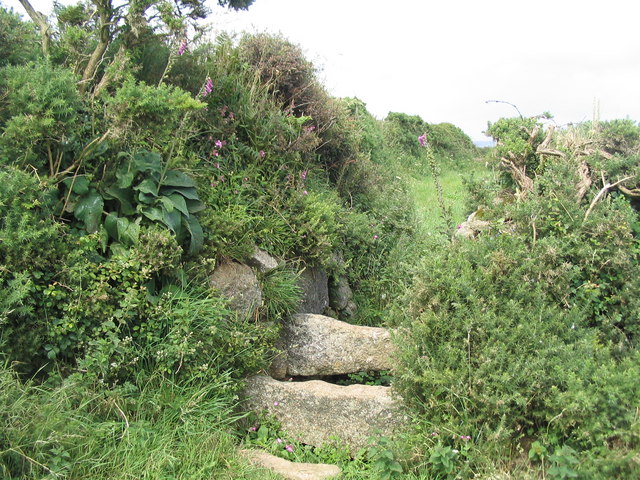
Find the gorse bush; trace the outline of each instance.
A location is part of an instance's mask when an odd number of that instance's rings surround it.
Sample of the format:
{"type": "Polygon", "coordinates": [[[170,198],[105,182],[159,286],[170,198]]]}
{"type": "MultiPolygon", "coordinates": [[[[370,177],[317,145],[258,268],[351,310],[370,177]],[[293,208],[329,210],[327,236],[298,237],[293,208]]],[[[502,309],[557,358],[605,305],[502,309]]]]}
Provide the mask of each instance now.
{"type": "Polygon", "coordinates": [[[53,175],[59,172],[64,160],[69,161],[69,151],[75,147],[80,126],[79,119],[83,102],[77,90],[75,75],[67,69],[46,64],[29,64],[6,67],[0,71],[0,88],[7,92],[0,115],[0,121],[3,131],[0,141],[0,159],[3,165],[11,164],[32,165],[53,175]]]}
{"type": "Polygon", "coordinates": [[[19,15],[12,11],[0,8],[0,67],[8,65],[17,65],[26,63],[30,61],[34,61],[40,56],[41,52],[38,43],[38,38],[35,29],[32,25],[21,21],[19,15]]]}
{"type": "MultiPolygon", "coordinates": [[[[496,137],[510,139],[498,148],[507,176],[512,176],[521,189],[514,195],[511,189],[500,191],[501,201],[485,204],[482,217],[490,221],[490,228],[471,240],[456,240],[421,260],[405,304],[409,314],[407,320],[399,316],[402,366],[398,373],[397,386],[417,414],[417,429],[430,438],[424,445],[424,464],[434,470],[433,455],[446,447],[461,451],[455,463],[466,475],[490,471],[496,467],[486,463],[495,450],[526,449],[535,441],[541,451],[528,457],[542,456],[541,468],[553,478],[624,478],[637,475],[640,467],[633,454],[638,449],[640,426],[635,412],[640,391],[631,379],[638,374],[638,309],[637,214],[621,190],[603,197],[594,181],[589,184],[581,167],[586,162],[594,176],[618,177],[605,171],[598,153],[589,157],[559,143],[545,145],[546,157],[536,146],[549,132],[532,135],[537,120],[519,120],[496,122],[496,137]],[[472,439],[465,451],[460,450],[458,438],[472,439]],[[525,171],[531,183],[520,182],[525,171]]],[[[614,160],[612,170],[619,168],[614,160]]]]}

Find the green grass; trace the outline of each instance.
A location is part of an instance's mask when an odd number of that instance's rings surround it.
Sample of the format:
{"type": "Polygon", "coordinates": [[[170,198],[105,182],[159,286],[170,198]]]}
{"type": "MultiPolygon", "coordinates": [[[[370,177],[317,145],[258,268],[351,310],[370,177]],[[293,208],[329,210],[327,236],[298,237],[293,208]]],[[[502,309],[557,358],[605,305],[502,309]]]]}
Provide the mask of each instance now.
{"type": "MultiPolygon", "coordinates": [[[[451,166],[442,169],[439,179],[442,187],[445,206],[449,210],[453,225],[458,225],[464,221],[471,212],[467,210],[467,195],[463,180],[470,177],[479,178],[490,176],[491,172],[481,160],[474,160],[463,164],[458,167],[451,166]]],[[[414,177],[410,182],[410,190],[416,205],[416,209],[419,222],[425,233],[429,235],[434,235],[446,233],[447,237],[454,233],[449,231],[438,202],[436,187],[433,177],[429,176],[414,177]]]]}
{"type": "Polygon", "coordinates": [[[278,478],[270,473],[250,466],[246,460],[239,456],[234,422],[238,419],[233,398],[229,392],[230,380],[223,376],[204,382],[194,381],[179,385],[165,378],[153,378],[140,385],[126,384],[115,389],[68,379],[51,387],[21,382],[9,368],[1,367],[0,372],[0,479],[117,479],[188,480],[244,478],[270,480],[278,478]]]}

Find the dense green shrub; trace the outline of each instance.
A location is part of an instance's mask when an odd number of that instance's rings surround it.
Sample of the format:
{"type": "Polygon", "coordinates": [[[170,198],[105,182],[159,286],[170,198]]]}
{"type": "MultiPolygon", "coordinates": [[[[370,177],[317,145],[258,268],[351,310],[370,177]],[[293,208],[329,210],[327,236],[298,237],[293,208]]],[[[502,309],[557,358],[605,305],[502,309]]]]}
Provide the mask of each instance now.
{"type": "MultiPolygon", "coordinates": [[[[631,454],[638,449],[640,426],[635,412],[640,391],[631,378],[638,374],[639,293],[636,228],[637,214],[624,196],[615,193],[591,204],[600,187],[593,185],[581,202],[577,194],[582,178],[579,167],[584,159],[570,151],[541,161],[529,141],[533,138],[521,128],[522,119],[511,122],[496,122],[509,142],[502,144],[502,158],[526,160],[532,169],[532,189],[515,197],[509,190],[500,192],[501,202],[487,202],[480,215],[491,225],[475,239],[458,240],[435,250],[417,266],[413,288],[407,296],[408,318],[399,315],[402,364],[397,385],[417,414],[417,429],[430,437],[424,444],[425,464],[432,453],[446,447],[460,450],[455,462],[468,473],[494,469],[486,461],[506,449],[529,448],[529,457],[546,463],[550,477],[563,470],[587,478],[604,478],[606,472],[638,473],[640,466],[631,454]],[[518,152],[508,150],[507,143],[518,152]]],[[[596,166],[596,157],[585,160],[596,166]]]]}
{"type": "Polygon", "coordinates": [[[0,68],[0,88],[8,93],[3,97],[0,112],[0,127],[4,130],[0,140],[0,160],[2,164],[32,165],[42,171],[47,170],[50,175],[54,175],[60,170],[63,160],[69,161],[67,153],[77,140],[79,128],[79,112],[82,106],[82,100],[77,90],[75,76],[71,71],[45,63],[33,64],[0,68]]]}
{"type": "Polygon", "coordinates": [[[39,57],[40,53],[39,40],[33,25],[22,21],[19,15],[12,11],[0,6],[0,67],[8,65],[19,65],[34,61],[39,57]]]}

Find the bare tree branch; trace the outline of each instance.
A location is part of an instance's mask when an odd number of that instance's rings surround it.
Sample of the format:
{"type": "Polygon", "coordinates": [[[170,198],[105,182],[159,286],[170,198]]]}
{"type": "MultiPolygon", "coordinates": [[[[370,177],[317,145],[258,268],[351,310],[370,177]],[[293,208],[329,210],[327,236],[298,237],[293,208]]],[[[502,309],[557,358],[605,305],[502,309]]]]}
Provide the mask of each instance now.
{"type": "Polygon", "coordinates": [[[114,13],[111,0],[99,0],[95,2],[99,18],[98,23],[99,37],[99,41],[91,55],[82,75],[79,87],[81,93],[86,91],[91,81],[94,77],[112,39],[112,18],[114,13]]]}
{"type": "Polygon", "coordinates": [[[577,187],[577,194],[576,196],[579,203],[584,197],[586,193],[593,183],[589,174],[589,167],[586,161],[583,159],[578,167],[578,174],[580,178],[577,187]]]}
{"type": "Polygon", "coordinates": [[[633,176],[628,176],[612,184],[602,182],[606,184],[603,187],[594,198],[585,214],[583,221],[585,221],[595,206],[604,196],[609,190],[630,179],[635,177],[633,176]]]}
{"type": "Polygon", "coordinates": [[[555,129],[555,125],[550,125],[547,131],[546,136],[542,143],[536,148],[536,154],[541,155],[548,155],[560,157],[565,157],[564,153],[560,151],[555,149],[549,148],[549,145],[552,139],[555,129]]]}
{"type": "Polygon", "coordinates": [[[534,183],[533,179],[529,177],[526,173],[526,166],[517,166],[513,161],[503,157],[501,159],[504,166],[509,169],[513,178],[517,184],[520,188],[523,196],[530,192],[534,190],[534,183]]]}
{"type": "Polygon", "coordinates": [[[509,102],[500,100],[488,100],[484,102],[487,103],[501,103],[509,105],[515,109],[518,113],[521,119],[524,119],[523,115],[521,113],[517,107],[517,106],[509,102]]]}
{"type": "Polygon", "coordinates": [[[35,10],[28,0],[19,0],[19,1],[31,19],[39,28],[41,37],[42,49],[45,56],[49,56],[50,45],[51,41],[52,29],[45,15],[35,10]]]}
{"type": "Polygon", "coordinates": [[[628,189],[625,187],[619,184],[618,188],[622,193],[628,196],[634,197],[635,198],[640,197],[640,189],[628,189]]]}

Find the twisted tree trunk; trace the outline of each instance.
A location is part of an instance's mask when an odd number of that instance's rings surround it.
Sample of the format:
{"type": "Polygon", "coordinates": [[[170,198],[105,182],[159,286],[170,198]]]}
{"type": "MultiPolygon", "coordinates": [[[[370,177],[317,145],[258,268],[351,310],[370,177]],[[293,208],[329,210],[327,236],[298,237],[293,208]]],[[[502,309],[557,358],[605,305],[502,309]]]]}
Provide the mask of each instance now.
{"type": "Polygon", "coordinates": [[[51,39],[52,29],[47,20],[46,16],[40,12],[36,11],[32,6],[28,0],[19,0],[19,1],[33,22],[37,25],[40,32],[41,38],[42,49],[45,56],[49,55],[51,39]]]}

